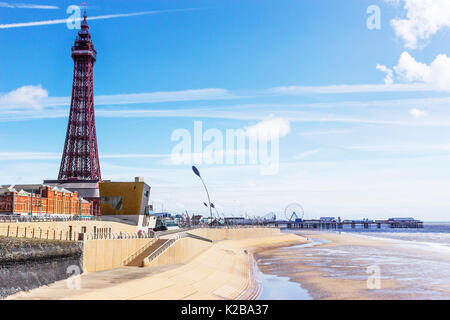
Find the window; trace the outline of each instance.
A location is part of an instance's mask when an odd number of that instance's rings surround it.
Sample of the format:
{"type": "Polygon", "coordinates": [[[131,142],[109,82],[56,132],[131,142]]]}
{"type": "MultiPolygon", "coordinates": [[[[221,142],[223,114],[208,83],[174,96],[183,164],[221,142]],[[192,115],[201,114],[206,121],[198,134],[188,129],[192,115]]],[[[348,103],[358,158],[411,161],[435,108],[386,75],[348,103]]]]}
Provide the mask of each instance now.
{"type": "Polygon", "coordinates": [[[122,197],[120,196],[114,196],[110,197],[106,196],[105,197],[101,197],[101,203],[103,204],[107,204],[111,205],[114,209],[118,210],[122,210],[122,197]]]}

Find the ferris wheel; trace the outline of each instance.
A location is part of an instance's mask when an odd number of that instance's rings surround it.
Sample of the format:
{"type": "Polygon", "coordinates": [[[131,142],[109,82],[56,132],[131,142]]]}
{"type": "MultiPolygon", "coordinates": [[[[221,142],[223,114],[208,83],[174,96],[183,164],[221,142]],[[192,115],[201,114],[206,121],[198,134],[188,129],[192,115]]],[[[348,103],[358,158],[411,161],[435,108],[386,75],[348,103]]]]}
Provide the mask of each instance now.
{"type": "Polygon", "coordinates": [[[294,219],[303,219],[304,215],[304,210],[302,206],[298,203],[292,203],[287,206],[286,207],[284,211],[284,217],[287,221],[291,221],[294,219]]]}

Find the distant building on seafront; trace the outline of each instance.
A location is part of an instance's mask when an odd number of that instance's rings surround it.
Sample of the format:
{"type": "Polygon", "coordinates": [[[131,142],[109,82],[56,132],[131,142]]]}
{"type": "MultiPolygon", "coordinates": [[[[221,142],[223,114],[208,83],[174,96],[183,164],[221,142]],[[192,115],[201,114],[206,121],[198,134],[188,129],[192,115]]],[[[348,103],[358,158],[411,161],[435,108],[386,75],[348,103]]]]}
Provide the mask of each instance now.
{"type": "Polygon", "coordinates": [[[236,225],[245,224],[249,220],[244,217],[226,217],[225,220],[225,224],[232,225],[236,225]]]}
{"type": "Polygon", "coordinates": [[[201,215],[193,215],[190,222],[191,222],[192,225],[199,225],[201,222],[203,218],[203,216],[201,215]]]}
{"type": "Polygon", "coordinates": [[[48,215],[61,217],[82,216],[90,216],[92,213],[92,204],[88,201],[78,196],[77,192],[72,192],[63,188],[53,187],[46,185],[37,185],[13,185],[0,187],[0,214],[27,215],[48,215]]]}

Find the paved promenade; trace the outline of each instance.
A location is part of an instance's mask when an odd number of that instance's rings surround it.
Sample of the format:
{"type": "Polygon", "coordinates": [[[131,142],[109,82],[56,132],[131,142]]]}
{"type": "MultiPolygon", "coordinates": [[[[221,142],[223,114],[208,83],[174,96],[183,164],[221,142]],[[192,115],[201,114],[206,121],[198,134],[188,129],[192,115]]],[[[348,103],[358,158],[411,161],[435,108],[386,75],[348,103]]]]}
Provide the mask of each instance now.
{"type": "Polygon", "coordinates": [[[305,238],[289,234],[248,239],[219,241],[203,252],[186,263],[156,267],[124,267],[111,270],[81,275],[80,290],[68,289],[65,280],[57,282],[47,287],[42,287],[26,293],[21,293],[8,297],[8,299],[111,299],[128,300],[137,299],[141,300],[150,299],[256,299],[259,293],[260,287],[254,273],[253,252],[267,248],[290,245],[305,242],[305,238]]]}

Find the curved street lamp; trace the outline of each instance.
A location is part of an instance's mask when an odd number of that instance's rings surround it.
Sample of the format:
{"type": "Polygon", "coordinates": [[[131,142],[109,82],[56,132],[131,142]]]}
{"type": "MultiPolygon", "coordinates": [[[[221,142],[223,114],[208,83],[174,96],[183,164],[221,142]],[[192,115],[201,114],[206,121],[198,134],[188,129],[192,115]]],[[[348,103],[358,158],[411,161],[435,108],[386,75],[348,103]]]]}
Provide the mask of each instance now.
{"type": "MultiPolygon", "coordinates": [[[[205,184],[202,178],[198,169],[194,166],[192,166],[192,169],[196,176],[197,175],[199,177],[204,187],[207,194],[209,206],[211,222],[212,222],[212,211],[210,198],[209,193],[205,184]]],[[[205,205],[207,204],[205,203],[204,203],[205,205]]]]}
{"type": "Polygon", "coordinates": [[[213,210],[214,208],[217,214],[218,219],[221,219],[221,217],[217,209],[214,204],[215,203],[211,203],[211,208],[212,206],[213,210]]]}

